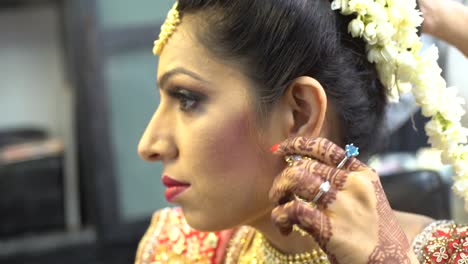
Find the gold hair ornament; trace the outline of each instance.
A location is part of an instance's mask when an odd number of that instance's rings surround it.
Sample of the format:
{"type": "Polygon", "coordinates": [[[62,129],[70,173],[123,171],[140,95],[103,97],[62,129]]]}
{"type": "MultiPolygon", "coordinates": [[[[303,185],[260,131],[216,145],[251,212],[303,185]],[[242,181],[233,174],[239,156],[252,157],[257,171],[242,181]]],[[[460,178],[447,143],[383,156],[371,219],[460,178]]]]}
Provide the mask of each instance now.
{"type": "Polygon", "coordinates": [[[161,27],[161,31],[159,35],[159,39],[154,42],[153,54],[156,55],[161,55],[161,53],[164,47],[168,41],[175,31],[177,27],[180,23],[180,15],[178,9],[177,11],[178,3],[177,1],[173,6],[171,10],[170,10],[166,19],[164,23],[161,27]]]}

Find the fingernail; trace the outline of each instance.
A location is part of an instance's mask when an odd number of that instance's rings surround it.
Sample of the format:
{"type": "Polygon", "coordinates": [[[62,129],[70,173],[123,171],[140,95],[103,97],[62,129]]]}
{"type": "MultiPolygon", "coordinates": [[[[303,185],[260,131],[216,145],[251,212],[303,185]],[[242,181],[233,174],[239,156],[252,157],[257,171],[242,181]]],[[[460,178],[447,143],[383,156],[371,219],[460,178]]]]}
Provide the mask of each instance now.
{"type": "Polygon", "coordinates": [[[270,151],[274,153],[279,149],[279,148],[281,144],[279,143],[274,145],[270,148],[270,151]]]}

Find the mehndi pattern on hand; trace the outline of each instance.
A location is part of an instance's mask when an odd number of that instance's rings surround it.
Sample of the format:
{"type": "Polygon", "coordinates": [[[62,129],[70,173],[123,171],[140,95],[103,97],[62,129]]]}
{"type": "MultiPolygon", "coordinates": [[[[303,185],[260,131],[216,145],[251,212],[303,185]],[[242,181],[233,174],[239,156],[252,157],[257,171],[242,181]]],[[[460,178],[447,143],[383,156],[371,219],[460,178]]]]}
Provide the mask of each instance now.
{"type": "Polygon", "coordinates": [[[347,156],[345,150],[325,138],[297,137],[286,140],[276,148],[275,155],[303,155],[308,159],[295,159],[275,179],[270,192],[270,199],[277,205],[272,212],[272,221],[283,234],[289,234],[295,226],[311,235],[328,256],[331,263],[366,263],[370,264],[399,263],[411,263],[410,256],[415,258],[411,253],[408,240],[390,206],[380,183],[379,177],[376,172],[351,155],[340,170],[335,167],[347,156]],[[330,182],[330,191],[324,193],[316,203],[309,203],[316,197],[319,188],[323,182],[330,182]],[[336,230],[351,230],[353,237],[351,241],[348,233],[336,230]],[[359,250],[356,250],[355,240],[361,240],[359,250]],[[300,199],[291,199],[292,195],[300,197],[300,199]]]}

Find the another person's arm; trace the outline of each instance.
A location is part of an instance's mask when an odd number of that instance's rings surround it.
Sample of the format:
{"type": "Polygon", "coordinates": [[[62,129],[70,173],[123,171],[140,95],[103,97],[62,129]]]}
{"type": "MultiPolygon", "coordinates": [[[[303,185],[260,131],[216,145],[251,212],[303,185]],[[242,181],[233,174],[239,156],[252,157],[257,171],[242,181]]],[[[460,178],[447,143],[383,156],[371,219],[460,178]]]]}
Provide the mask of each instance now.
{"type": "Polygon", "coordinates": [[[420,7],[424,17],[423,32],[432,35],[445,41],[459,49],[468,58],[468,8],[462,4],[451,0],[419,0],[420,7]]]}

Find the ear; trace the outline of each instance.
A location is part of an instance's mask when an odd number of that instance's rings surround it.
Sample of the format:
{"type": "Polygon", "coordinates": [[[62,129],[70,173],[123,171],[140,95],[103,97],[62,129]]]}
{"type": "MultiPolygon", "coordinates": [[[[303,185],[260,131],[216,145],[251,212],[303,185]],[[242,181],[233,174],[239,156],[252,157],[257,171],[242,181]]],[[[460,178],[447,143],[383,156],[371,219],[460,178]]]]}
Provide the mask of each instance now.
{"type": "Polygon", "coordinates": [[[305,136],[318,137],[321,133],[325,120],[327,108],[327,98],[323,87],[317,80],[311,77],[303,76],[296,79],[291,83],[283,97],[289,126],[288,136],[305,136]]]}

